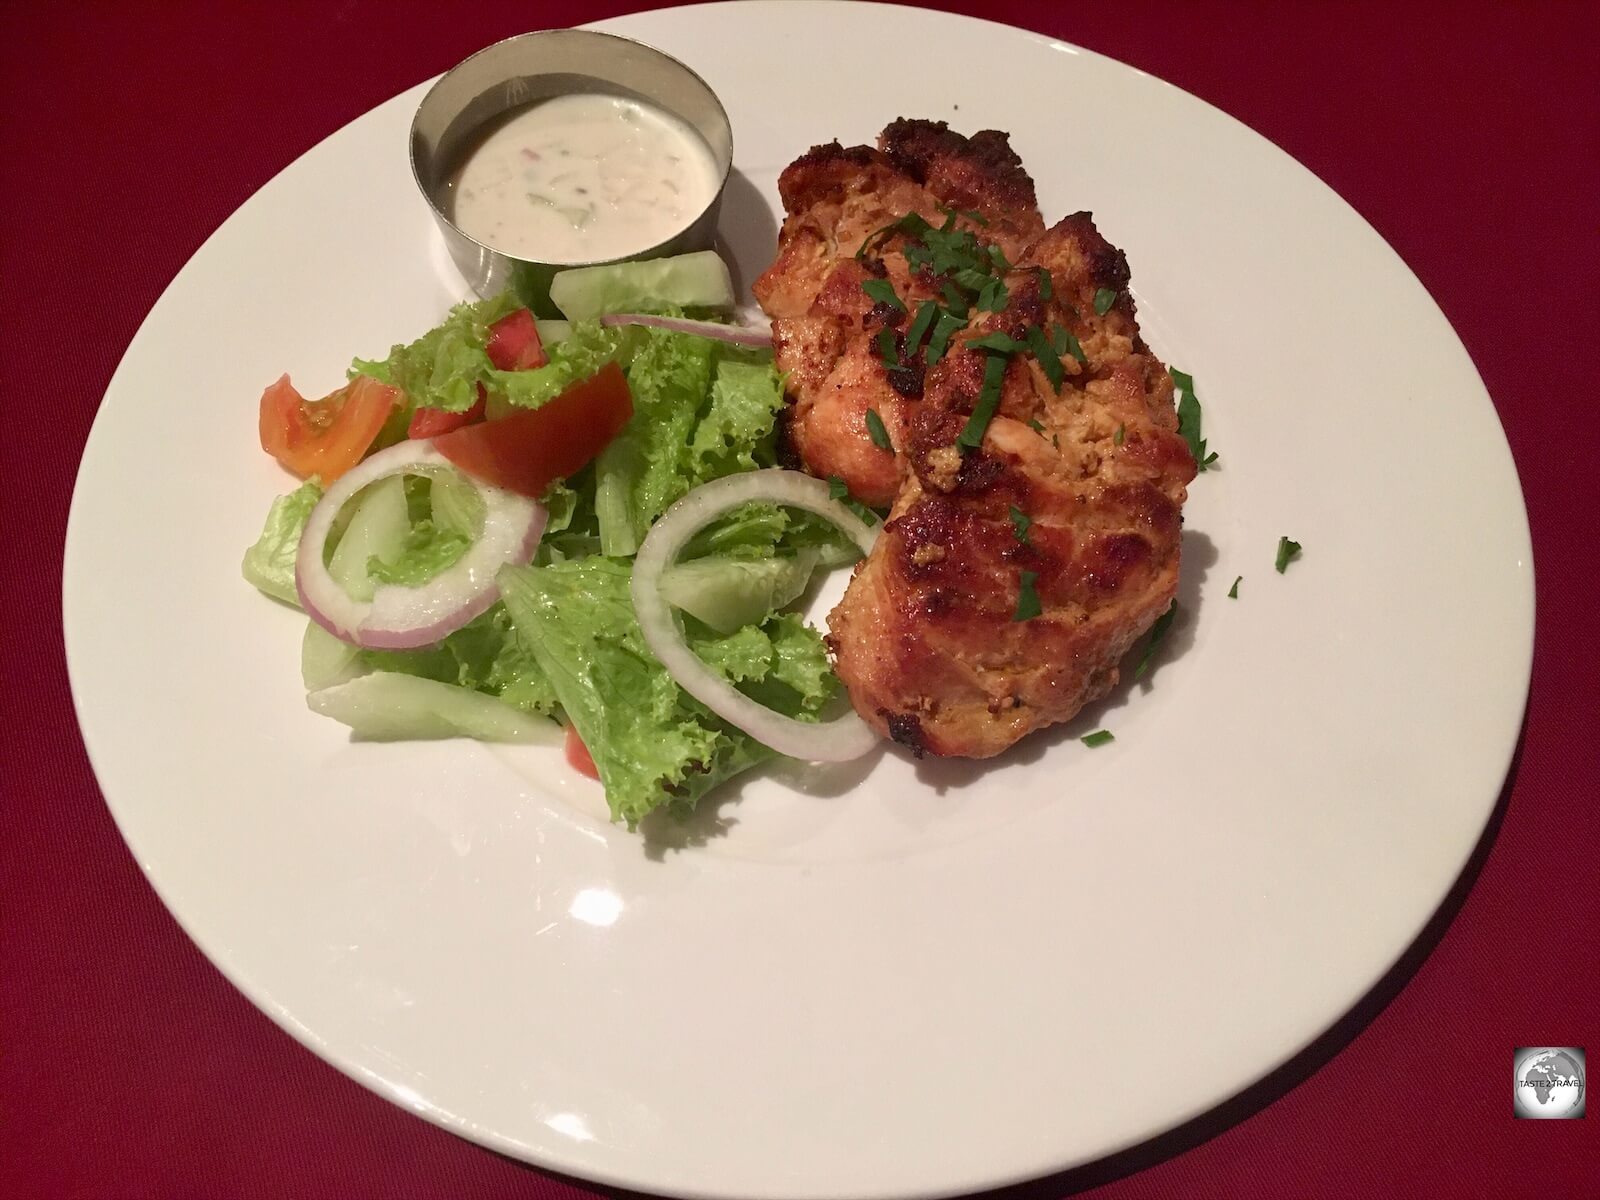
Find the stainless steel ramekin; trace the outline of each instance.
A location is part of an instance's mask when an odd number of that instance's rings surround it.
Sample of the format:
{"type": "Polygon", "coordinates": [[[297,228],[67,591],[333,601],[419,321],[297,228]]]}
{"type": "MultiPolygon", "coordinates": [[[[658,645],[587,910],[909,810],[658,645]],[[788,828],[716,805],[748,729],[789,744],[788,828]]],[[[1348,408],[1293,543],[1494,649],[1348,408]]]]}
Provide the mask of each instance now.
{"type": "Polygon", "coordinates": [[[587,30],[557,29],[517,35],[475,53],[442,76],[422,100],[411,126],[410,153],[414,178],[434,214],[454,262],[473,289],[484,297],[511,288],[540,316],[558,316],[548,301],[549,282],[556,270],[585,263],[528,260],[490,247],[463,233],[451,220],[451,177],[485,125],[509,111],[543,99],[579,92],[602,93],[647,102],[681,118],[703,138],[720,170],[720,183],[709,205],[682,230],[665,241],[613,262],[650,258],[712,248],[722,196],[732,161],[732,133],[727,114],[717,96],[698,74],[671,56],[631,39],[587,30]]]}

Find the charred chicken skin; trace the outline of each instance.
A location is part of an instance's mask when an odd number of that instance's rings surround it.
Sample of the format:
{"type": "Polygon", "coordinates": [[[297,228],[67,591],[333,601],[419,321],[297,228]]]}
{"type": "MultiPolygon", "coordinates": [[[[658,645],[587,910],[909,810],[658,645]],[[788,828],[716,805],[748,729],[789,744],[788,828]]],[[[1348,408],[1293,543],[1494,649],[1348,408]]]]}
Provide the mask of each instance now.
{"type": "Polygon", "coordinates": [[[786,213],[775,262],[755,284],[756,297],[773,321],[776,363],[788,376],[787,436],[807,471],[843,480],[857,499],[890,510],[882,535],[829,618],[829,645],[856,710],[879,731],[919,753],[980,758],[996,755],[1033,730],[1069,719],[1117,684],[1121,657],[1173,602],[1180,570],[1181,508],[1196,464],[1177,428],[1171,377],[1140,338],[1126,260],[1081,212],[1045,229],[1030,180],[1004,134],[987,130],[968,139],[935,122],[898,120],[883,131],[876,147],[817,146],[786,168],[779,181],[786,213]]]}

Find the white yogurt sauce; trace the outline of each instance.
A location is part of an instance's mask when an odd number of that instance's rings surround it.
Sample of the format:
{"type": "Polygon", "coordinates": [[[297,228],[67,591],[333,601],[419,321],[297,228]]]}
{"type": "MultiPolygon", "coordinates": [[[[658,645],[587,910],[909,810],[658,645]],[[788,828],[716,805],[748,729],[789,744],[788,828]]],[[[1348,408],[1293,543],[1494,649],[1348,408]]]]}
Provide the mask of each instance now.
{"type": "Polygon", "coordinates": [[[598,93],[556,97],[519,112],[493,130],[468,156],[452,180],[452,221],[467,235],[498,250],[539,262],[575,262],[612,259],[651,248],[688,226],[713,199],[720,181],[716,161],[702,138],[682,120],[648,104],[598,93]]]}

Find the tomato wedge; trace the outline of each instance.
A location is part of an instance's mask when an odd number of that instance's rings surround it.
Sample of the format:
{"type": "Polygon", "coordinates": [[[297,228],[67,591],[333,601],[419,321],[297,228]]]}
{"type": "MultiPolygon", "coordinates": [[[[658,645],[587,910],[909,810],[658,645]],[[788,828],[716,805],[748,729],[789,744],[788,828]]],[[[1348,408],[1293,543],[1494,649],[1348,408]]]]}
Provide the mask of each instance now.
{"type": "Polygon", "coordinates": [[[485,350],[496,369],[508,371],[529,369],[545,365],[549,361],[541,343],[535,322],[530,310],[522,308],[491,324],[485,350]]]}
{"type": "Polygon", "coordinates": [[[437,408],[418,408],[413,415],[407,431],[407,437],[414,440],[433,438],[481,420],[485,414],[487,397],[483,384],[478,384],[477,399],[469,409],[462,412],[454,412],[437,408]]]}
{"type": "Polygon", "coordinates": [[[262,448],[298,477],[318,476],[324,487],[361,461],[401,397],[399,390],[366,376],[358,376],[346,386],[317,401],[306,401],[284,375],[263,392],[260,403],[259,432],[262,448]]]}
{"type": "Polygon", "coordinates": [[[564,748],[566,758],[569,764],[580,773],[592,779],[599,780],[599,775],[592,756],[573,725],[569,724],[566,729],[564,748]]]}
{"type": "MultiPolygon", "coordinates": [[[[534,319],[530,311],[524,307],[490,325],[485,351],[495,369],[509,371],[530,369],[546,365],[549,360],[542,346],[534,319]]],[[[476,403],[463,413],[434,408],[417,408],[406,433],[409,439],[426,439],[440,436],[481,420],[485,413],[487,396],[483,385],[479,383],[476,403]]]]}
{"type": "Polygon", "coordinates": [[[433,439],[433,446],[460,469],[482,481],[526,496],[541,497],[553,480],[568,477],[592,460],[625,427],[634,410],[630,392],[621,368],[612,362],[586,381],[579,382],[539,408],[519,410],[499,419],[473,424],[433,439]]]}

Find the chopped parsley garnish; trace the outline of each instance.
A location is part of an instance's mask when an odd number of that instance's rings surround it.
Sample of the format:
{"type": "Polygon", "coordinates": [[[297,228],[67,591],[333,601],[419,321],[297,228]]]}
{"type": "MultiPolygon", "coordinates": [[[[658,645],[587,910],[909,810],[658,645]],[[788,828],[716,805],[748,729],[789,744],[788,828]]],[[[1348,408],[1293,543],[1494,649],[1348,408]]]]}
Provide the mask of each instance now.
{"type": "Polygon", "coordinates": [[[1112,441],[1115,446],[1120,446],[1124,443],[1125,437],[1125,425],[1120,423],[1113,435],[1112,441]]]}
{"type": "Polygon", "coordinates": [[[932,366],[942,358],[954,333],[964,328],[966,324],[965,318],[948,312],[941,312],[938,318],[929,341],[925,357],[927,365],[932,366]]]}
{"type": "Polygon", "coordinates": [[[1028,343],[1016,339],[1001,331],[993,331],[980,337],[971,339],[966,344],[966,348],[974,350],[991,350],[1006,354],[1016,353],[1028,348],[1028,343]]]}
{"type": "Polygon", "coordinates": [[[1028,421],[1028,426],[1042,437],[1046,435],[1046,428],[1036,417],[1028,421]]]}
{"type": "Polygon", "coordinates": [[[878,333],[877,344],[880,360],[887,369],[894,370],[899,369],[901,365],[895,332],[891,329],[885,328],[878,333]]]}
{"type": "Polygon", "coordinates": [[[1029,544],[1029,530],[1033,521],[1025,512],[1015,505],[1009,505],[1009,515],[1017,541],[1025,546],[1029,544]]]}
{"type": "Polygon", "coordinates": [[[912,237],[918,237],[933,227],[919,214],[913,211],[906,214],[897,220],[868,235],[855,255],[857,260],[863,259],[873,250],[897,233],[904,233],[912,237]]]}
{"type": "Polygon", "coordinates": [[[950,313],[965,320],[969,310],[968,300],[954,281],[947,280],[941,284],[941,292],[950,313]]]}
{"type": "Polygon", "coordinates": [[[1102,729],[1079,738],[1083,745],[1090,748],[1095,748],[1111,742],[1115,740],[1114,736],[1110,731],[1102,729]]]}
{"type": "Polygon", "coordinates": [[[1238,587],[1243,578],[1240,574],[1233,582],[1227,595],[1231,599],[1238,599],[1238,587]]]}
{"type": "Polygon", "coordinates": [[[1059,394],[1065,379],[1064,369],[1058,356],[1042,329],[1035,325],[1027,328],[1027,344],[1055,392],[1059,394]]]}
{"type": "Polygon", "coordinates": [[[1039,616],[1042,610],[1039,598],[1035,589],[1037,573],[1025,570],[1020,573],[1020,586],[1017,606],[1012,619],[1016,622],[1026,621],[1039,616]]]}
{"type": "Polygon", "coordinates": [[[997,245],[990,244],[987,248],[987,253],[995,269],[1002,273],[1012,269],[1012,265],[1007,259],[1002,249],[997,245]]]}
{"type": "Polygon", "coordinates": [[[1000,354],[988,357],[980,396],[968,421],[957,439],[957,444],[965,450],[975,449],[981,445],[986,430],[998,406],[1001,396],[1003,381],[1008,359],[1000,354]]]}
{"type": "Polygon", "coordinates": [[[1041,300],[1049,302],[1053,293],[1053,279],[1048,269],[1040,267],[1038,271],[1039,281],[1038,287],[1041,300]]]}
{"type": "Polygon", "coordinates": [[[931,299],[920,304],[906,334],[906,352],[908,356],[913,355],[928,332],[939,312],[938,305],[931,299]]]}
{"type": "Polygon", "coordinates": [[[998,275],[988,279],[981,287],[976,306],[980,311],[997,312],[1003,311],[1009,298],[1009,293],[1003,280],[998,275]]]}
{"type": "Polygon", "coordinates": [[[876,409],[868,408],[865,416],[867,428],[871,439],[875,446],[883,450],[891,450],[891,442],[886,428],[876,409]]]}
{"type": "Polygon", "coordinates": [[[978,211],[969,209],[963,211],[962,215],[980,226],[987,227],[989,223],[978,211]]]}
{"type": "Polygon", "coordinates": [[[906,312],[905,305],[896,292],[892,283],[886,279],[873,278],[865,280],[862,284],[862,289],[869,297],[878,302],[886,304],[901,312],[906,312]]]}
{"type": "Polygon", "coordinates": [[[1289,564],[1300,556],[1302,548],[1301,544],[1283,535],[1278,542],[1275,566],[1278,573],[1283,574],[1289,564]]]}
{"type": "Polygon", "coordinates": [[[1093,302],[1093,308],[1097,315],[1104,316],[1116,302],[1119,293],[1113,289],[1101,288],[1096,291],[1093,302]]]}
{"type": "Polygon", "coordinates": [[[1177,605],[1175,600],[1163,615],[1157,619],[1152,626],[1146,643],[1134,673],[1135,680],[1144,676],[1151,664],[1159,647],[1167,635],[1177,612],[1177,605]]]}
{"type": "Polygon", "coordinates": [[[848,488],[844,480],[836,475],[832,475],[827,480],[830,499],[843,500],[849,497],[848,488]]]}
{"type": "Polygon", "coordinates": [[[1052,342],[1058,353],[1069,353],[1081,364],[1087,365],[1087,356],[1074,334],[1058,324],[1052,328],[1052,342]]]}
{"type": "Polygon", "coordinates": [[[1208,455],[1206,441],[1201,436],[1202,409],[1195,393],[1193,376],[1174,368],[1169,368],[1169,373],[1180,394],[1177,405],[1178,431],[1188,444],[1199,472],[1205,472],[1217,459],[1217,454],[1213,452],[1208,455]]]}

